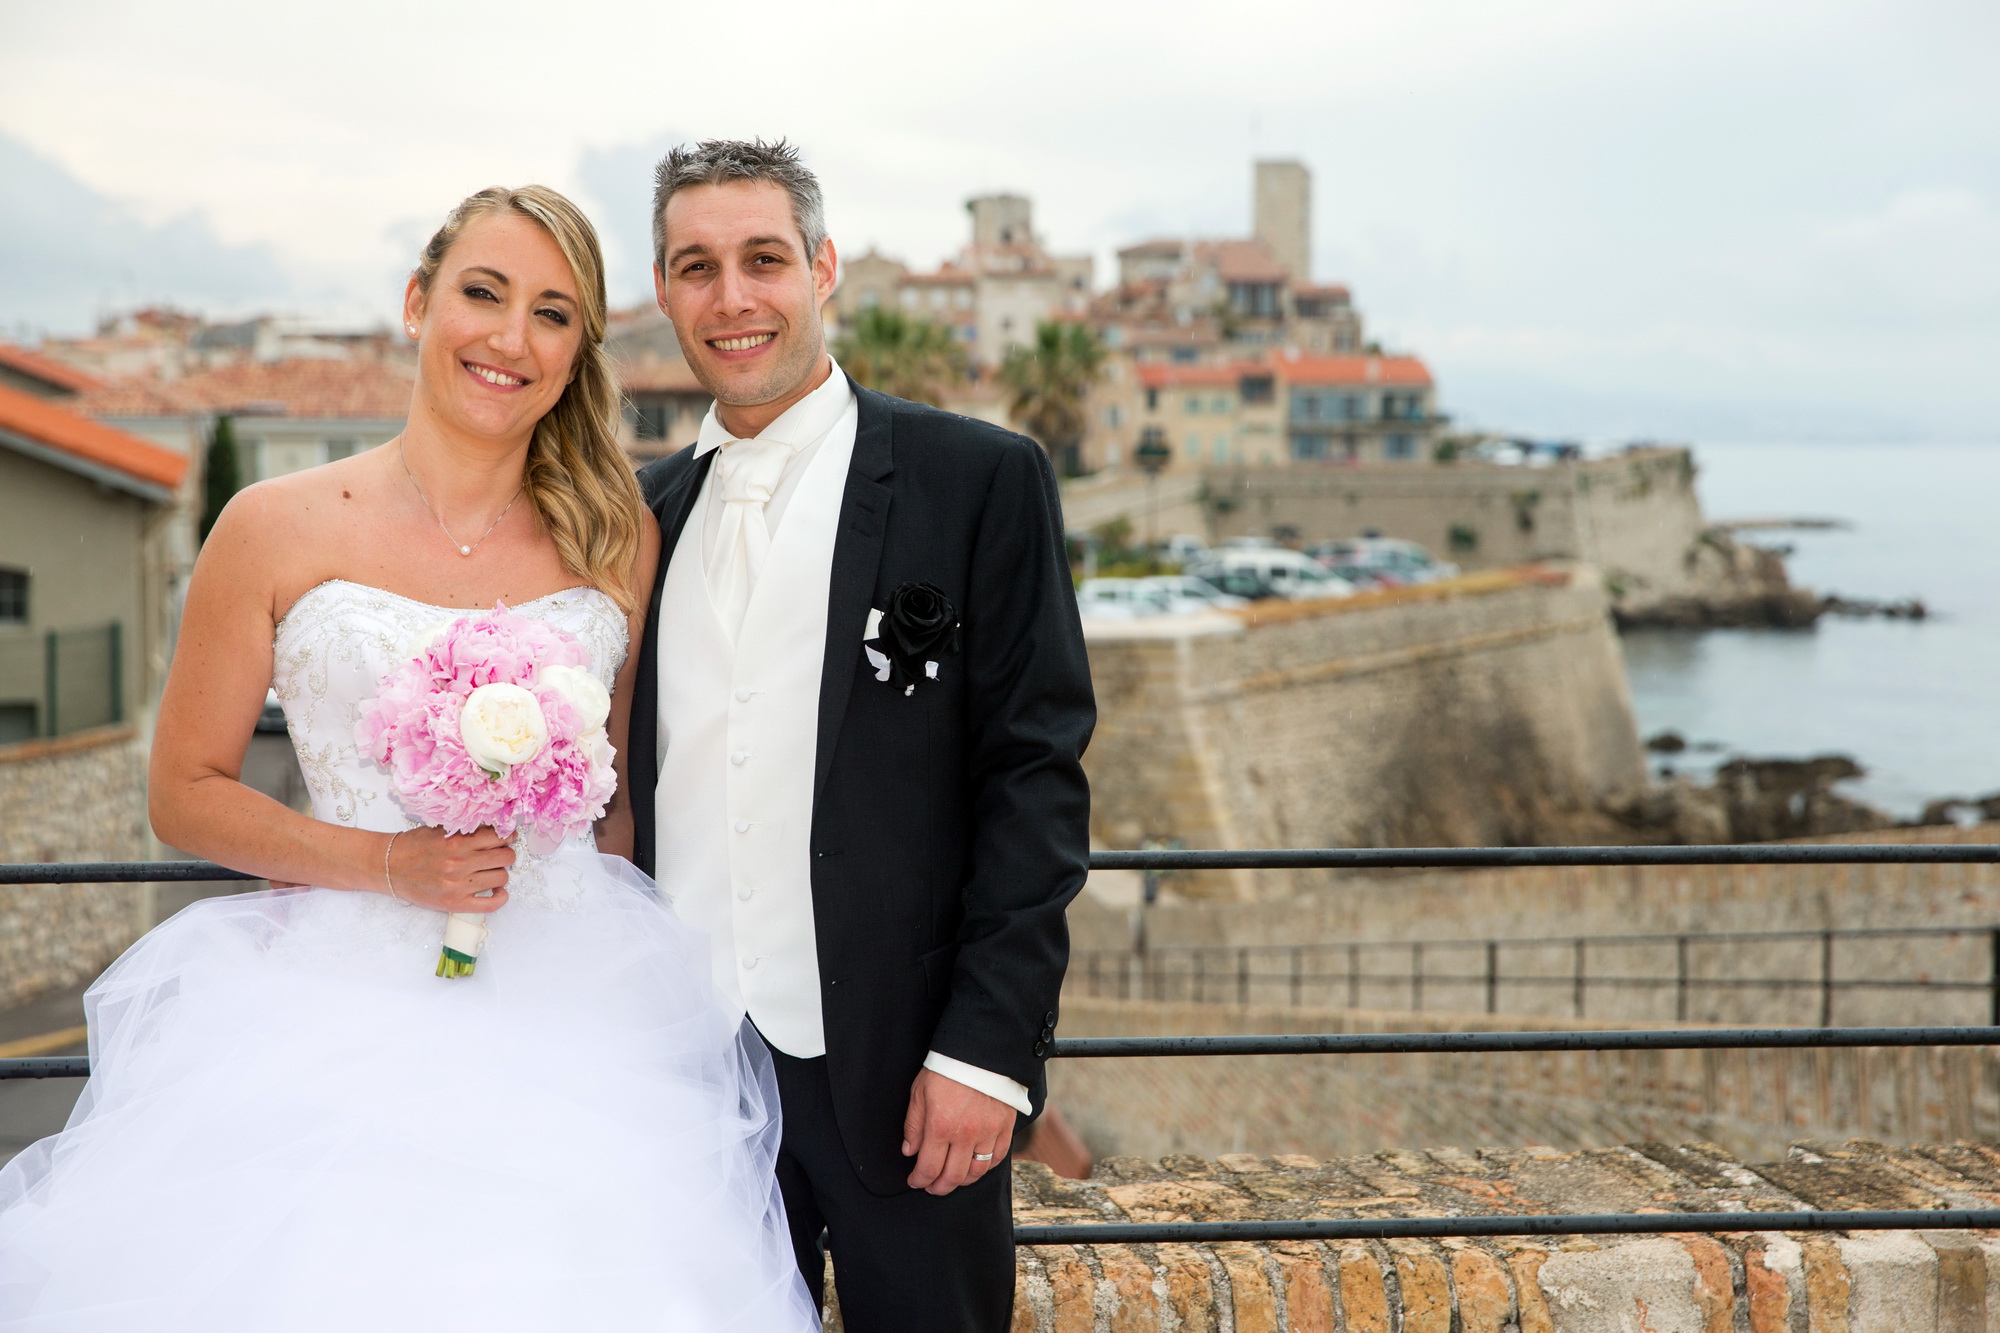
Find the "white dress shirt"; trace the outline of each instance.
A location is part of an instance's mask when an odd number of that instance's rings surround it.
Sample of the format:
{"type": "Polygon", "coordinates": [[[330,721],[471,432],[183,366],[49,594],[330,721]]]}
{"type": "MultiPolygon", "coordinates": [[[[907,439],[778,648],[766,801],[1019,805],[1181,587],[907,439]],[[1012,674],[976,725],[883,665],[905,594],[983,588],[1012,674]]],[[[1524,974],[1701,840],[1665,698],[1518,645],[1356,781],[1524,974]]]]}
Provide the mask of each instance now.
{"type": "MultiPolygon", "coordinates": [[[[717,949],[716,976],[725,985],[732,980],[752,1018],[779,1049],[805,1059],[825,1053],[823,1023],[819,1009],[817,961],[796,944],[759,957],[738,943],[748,935],[810,943],[810,929],[747,921],[749,903],[727,906],[733,886],[739,898],[749,899],[742,885],[687,886],[708,904],[686,913],[708,932],[717,949]],[[773,965],[811,984],[774,988],[773,965]]],[[[776,554],[783,519],[806,484],[815,488],[810,498],[815,515],[838,512],[857,426],[857,404],[846,377],[835,365],[825,381],[770,424],[757,438],[782,440],[795,447],[762,515],[776,554]],[[812,466],[824,451],[838,467],[812,466]]],[[[757,909],[811,915],[810,854],[804,839],[787,839],[783,863],[758,874],[757,909]]],[[[927,1054],[924,1067],[1029,1114],[1032,1109],[1027,1088],[1011,1078],[932,1051],[927,1054]]],[[[704,573],[717,558],[724,509],[711,468],[698,500],[700,544],[704,573]]],[[[813,524],[814,536],[826,549],[802,552],[785,543],[785,564],[809,559],[817,570],[830,570],[836,525],[813,524]]],[[[696,458],[734,442],[713,404],[702,423],[695,449],[696,458]]],[[[660,656],[663,696],[676,655],[665,651],[660,656]]],[[[673,742],[662,709],[662,762],[673,742]]],[[[715,778],[723,784],[731,778],[726,762],[743,763],[734,750],[715,778]]],[[[664,782],[659,792],[662,804],[672,799],[664,782]]],[[[824,660],[823,636],[812,662],[824,660]]],[[[757,588],[752,588],[752,615],[757,614],[757,588]]],[[[811,749],[806,750],[805,768],[811,769],[811,749]]],[[[669,884],[680,904],[681,890],[669,884]]]]}

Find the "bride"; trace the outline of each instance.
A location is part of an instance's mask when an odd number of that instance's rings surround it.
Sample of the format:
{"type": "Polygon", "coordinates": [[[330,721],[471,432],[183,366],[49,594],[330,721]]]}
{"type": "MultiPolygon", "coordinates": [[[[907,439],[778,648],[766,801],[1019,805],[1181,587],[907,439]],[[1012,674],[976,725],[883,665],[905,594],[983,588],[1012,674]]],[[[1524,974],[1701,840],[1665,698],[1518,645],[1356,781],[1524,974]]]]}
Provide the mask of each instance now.
{"type": "Polygon", "coordinates": [[[710,991],[706,948],[627,861],[631,823],[622,788],[597,831],[542,859],[519,853],[488,830],[453,837],[405,818],[387,775],[356,749],[354,715],[421,633],[497,600],[577,637],[614,699],[610,736],[623,747],[639,635],[660,543],[615,437],[619,399],[603,346],[607,304],[599,246],[588,220],[553,190],[485,190],[461,203],[425,247],[404,303],[420,362],[406,432],[378,450],[246,489],[223,511],[197,562],[151,756],[152,821],[167,843],[290,887],[195,903],[137,943],[87,994],[93,1075],[67,1128],[0,1170],[0,1327],[43,1330],[512,1329],[812,1330],[820,1326],[795,1265],[772,1169],[779,1128],[768,1058],[710,991]],[[311,818],[242,786],[239,769],[268,685],[277,689],[313,800],[311,818]],[[445,912],[487,912],[492,935],[473,978],[445,982],[432,975],[445,912]]]}

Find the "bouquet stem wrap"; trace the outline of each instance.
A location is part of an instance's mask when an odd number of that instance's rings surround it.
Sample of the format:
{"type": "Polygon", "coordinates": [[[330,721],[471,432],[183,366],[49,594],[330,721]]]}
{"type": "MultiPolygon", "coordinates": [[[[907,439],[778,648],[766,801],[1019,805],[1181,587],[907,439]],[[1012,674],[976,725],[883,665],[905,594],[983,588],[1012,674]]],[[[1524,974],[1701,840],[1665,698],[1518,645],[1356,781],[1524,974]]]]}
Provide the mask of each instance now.
{"type": "Polygon", "coordinates": [[[483,951],[489,932],[482,915],[466,913],[449,913],[446,918],[442,949],[436,972],[437,977],[455,979],[473,975],[478,956],[483,951]]]}
{"type": "MultiPolygon", "coordinates": [[[[529,855],[550,855],[568,839],[587,834],[614,791],[613,750],[604,731],[610,703],[607,687],[590,669],[590,652],[578,639],[547,623],[496,606],[494,610],[460,617],[413,640],[408,658],[380,681],[377,696],[361,708],[355,732],[360,749],[391,773],[402,809],[415,821],[462,835],[490,826],[502,839],[515,839],[529,855]]],[[[455,980],[473,975],[489,933],[482,914],[448,913],[436,976],[455,980]]]]}

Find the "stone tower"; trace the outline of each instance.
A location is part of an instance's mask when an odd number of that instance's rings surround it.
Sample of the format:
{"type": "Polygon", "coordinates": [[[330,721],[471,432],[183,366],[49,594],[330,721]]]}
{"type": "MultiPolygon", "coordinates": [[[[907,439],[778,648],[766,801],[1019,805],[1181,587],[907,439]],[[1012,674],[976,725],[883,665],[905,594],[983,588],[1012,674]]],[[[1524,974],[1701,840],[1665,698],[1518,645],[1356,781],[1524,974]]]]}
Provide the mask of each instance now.
{"type": "Polygon", "coordinates": [[[1294,160],[1266,160],[1255,162],[1254,209],[1254,234],[1266,244],[1290,276],[1297,282],[1311,282],[1310,219],[1310,174],[1304,163],[1294,160]]]}
{"type": "Polygon", "coordinates": [[[1033,243],[1031,201],[1026,197],[1008,194],[973,197],[965,204],[973,222],[973,247],[983,250],[1009,246],[1027,246],[1033,243]]]}

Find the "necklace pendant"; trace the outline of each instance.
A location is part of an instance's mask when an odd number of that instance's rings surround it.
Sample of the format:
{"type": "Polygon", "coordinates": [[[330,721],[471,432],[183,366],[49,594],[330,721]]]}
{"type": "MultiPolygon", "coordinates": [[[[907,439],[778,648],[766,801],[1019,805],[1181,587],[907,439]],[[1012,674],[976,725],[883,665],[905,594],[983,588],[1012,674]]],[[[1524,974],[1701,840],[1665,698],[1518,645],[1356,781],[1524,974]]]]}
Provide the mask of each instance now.
{"type": "Polygon", "coordinates": [[[461,545],[459,549],[461,556],[469,556],[472,552],[472,548],[467,545],[461,545]]]}

